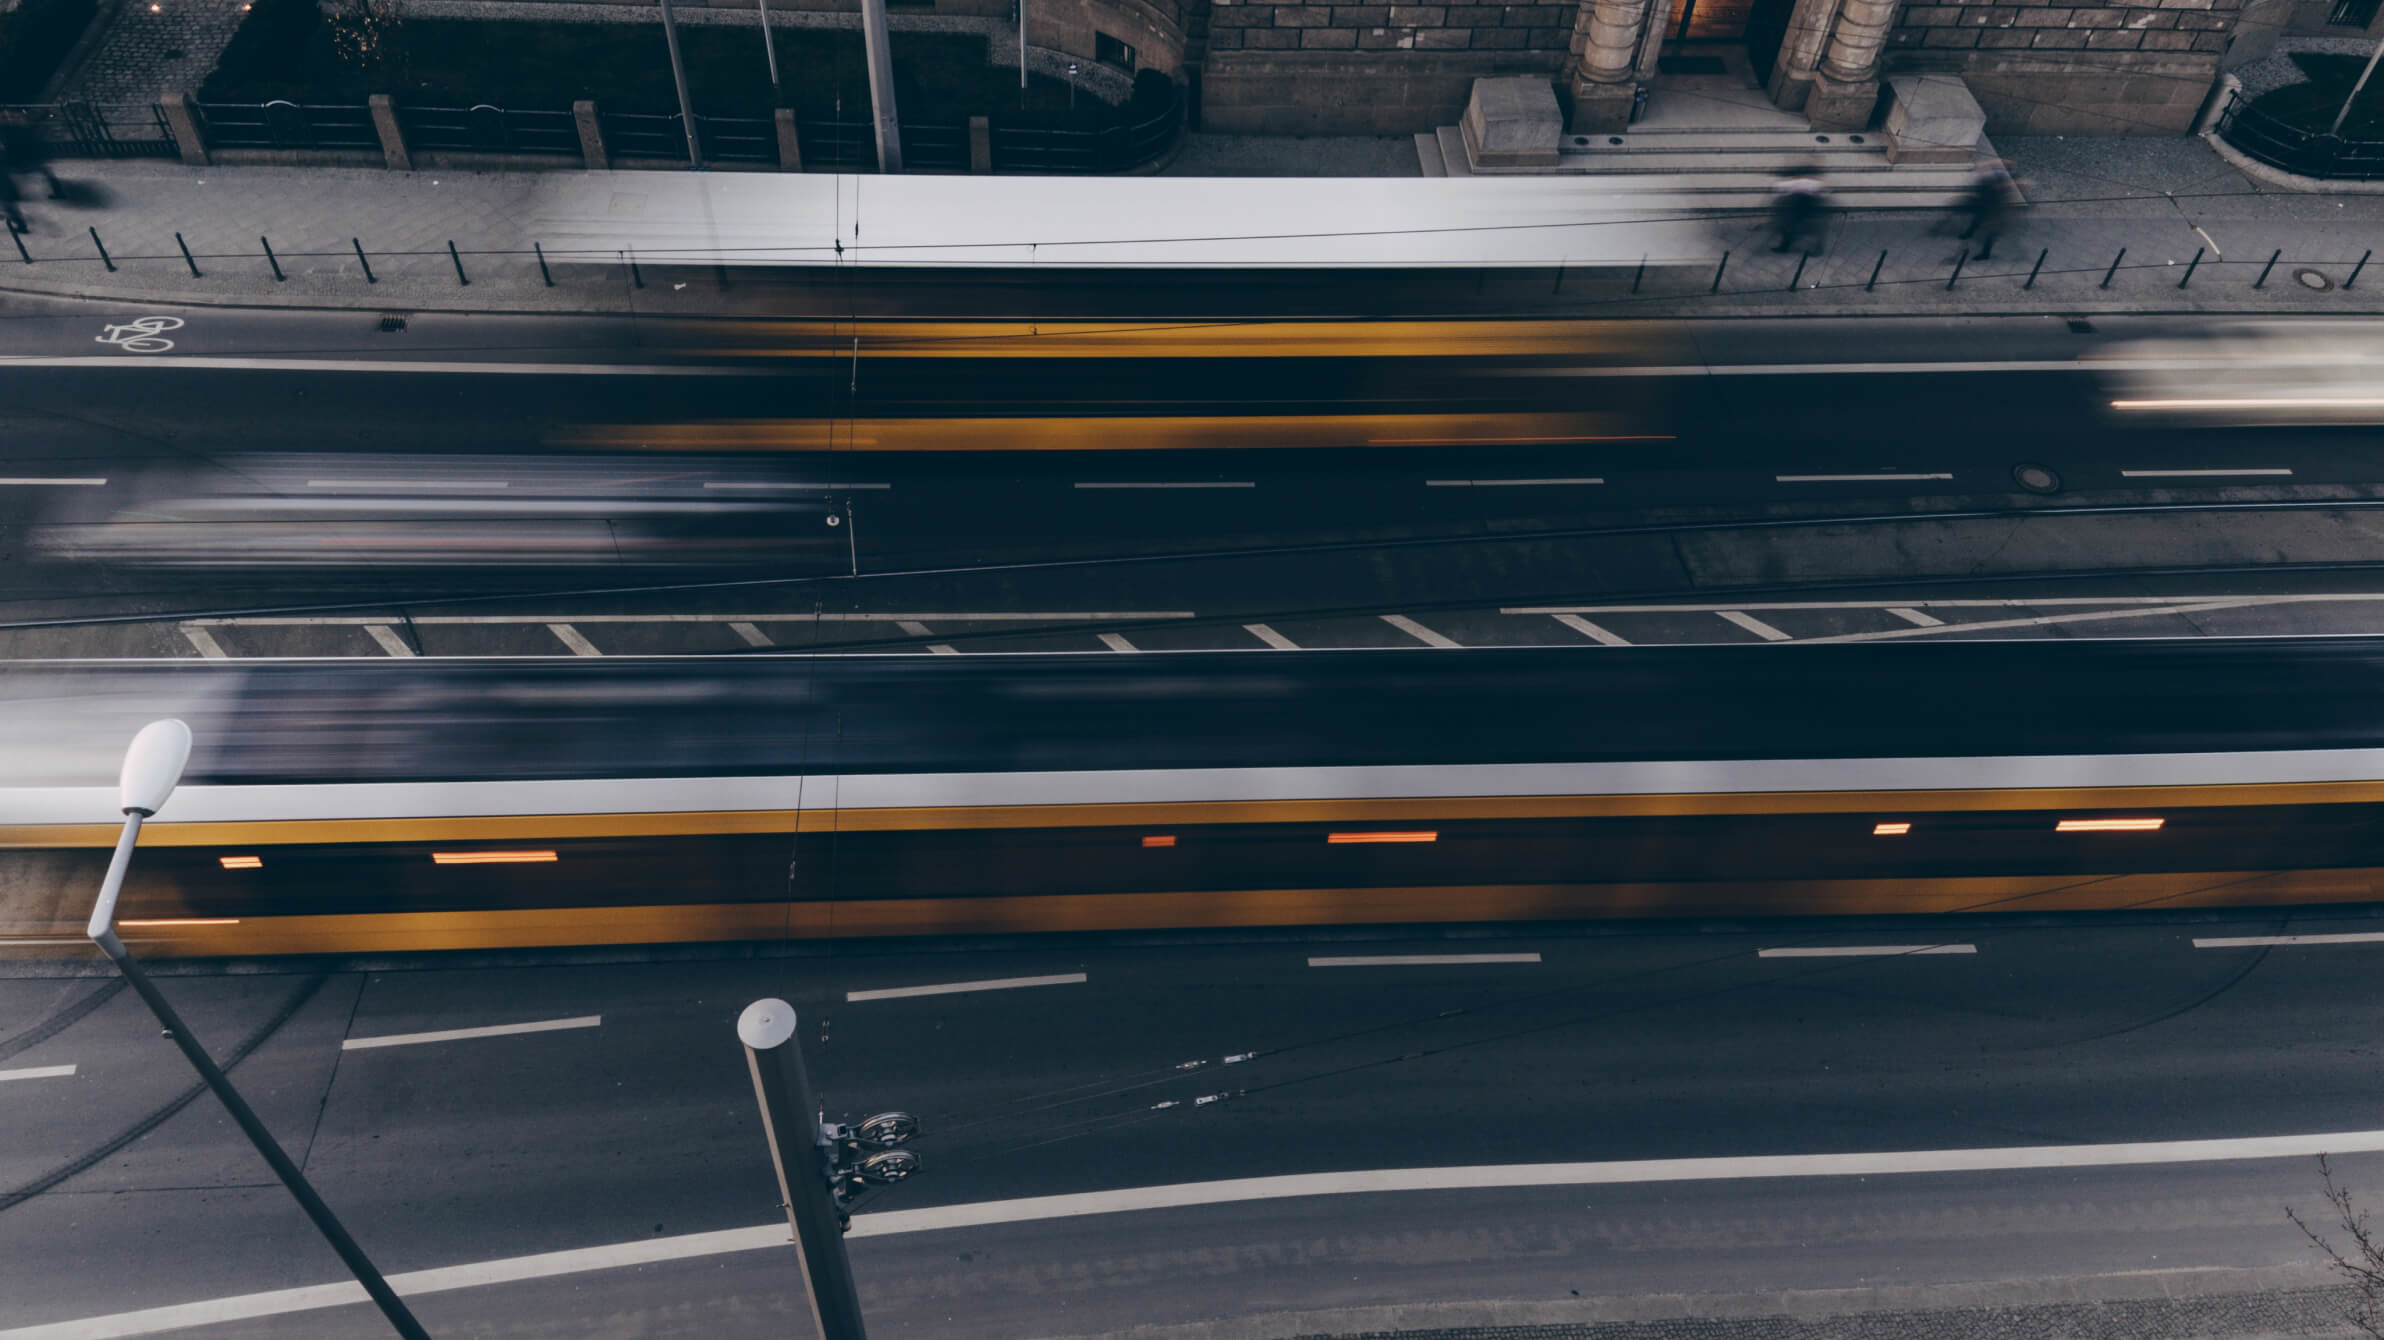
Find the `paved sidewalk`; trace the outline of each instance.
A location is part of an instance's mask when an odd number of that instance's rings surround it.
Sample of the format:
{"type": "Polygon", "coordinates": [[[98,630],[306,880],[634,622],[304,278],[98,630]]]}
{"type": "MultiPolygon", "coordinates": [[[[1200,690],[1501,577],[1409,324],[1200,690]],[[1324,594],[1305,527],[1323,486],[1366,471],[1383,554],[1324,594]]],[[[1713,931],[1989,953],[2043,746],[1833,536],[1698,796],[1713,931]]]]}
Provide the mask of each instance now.
{"type": "MultiPolygon", "coordinates": [[[[1807,262],[1770,253],[1761,217],[1682,214],[1675,270],[1654,269],[1635,294],[1628,273],[1576,274],[1527,302],[1538,311],[1620,315],[2056,312],[2365,313],[2384,311],[2384,260],[2352,278],[2363,254],[2384,246],[2384,197],[2282,193],[2243,176],[2197,139],[2013,139],[1998,146],[2027,183],[2034,206],[1990,261],[1978,261],[1928,213],[1878,211],[1833,219],[1826,253],[1807,262]],[[2254,285],[2273,253],[2282,254],[2263,288],[2254,285]]],[[[63,162],[65,175],[102,186],[107,207],[81,210],[35,201],[27,262],[0,244],[0,291],[238,305],[359,307],[407,310],[698,313],[763,309],[772,297],[761,285],[723,291],[710,277],[638,283],[625,264],[552,265],[550,284],[532,247],[529,198],[544,174],[265,167],[187,167],[166,162],[63,162]]],[[[1397,161],[1374,140],[1246,140],[1203,135],[1189,157],[1192,171],[1314,172],[1321,166],[1397,168],[1397,161]]]]}

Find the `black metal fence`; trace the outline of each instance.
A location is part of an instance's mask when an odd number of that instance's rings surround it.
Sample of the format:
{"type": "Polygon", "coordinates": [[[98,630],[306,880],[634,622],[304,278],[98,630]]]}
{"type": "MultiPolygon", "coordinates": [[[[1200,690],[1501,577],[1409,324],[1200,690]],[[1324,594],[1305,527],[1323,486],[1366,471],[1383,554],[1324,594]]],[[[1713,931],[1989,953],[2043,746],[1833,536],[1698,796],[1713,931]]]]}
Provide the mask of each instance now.
{"type": "MultiPolygon", "coordinates": [[[[1164,155],[1182,130],[1183,108],[1171,89],[1163,104],[1137,100],[1134,121],[1091,131],[991,124],[991,168],[997,172],[1089,174],[1129,171],[1164,155]]],[[[382,147],[369,105],[308,105],[277,100],[266,104],[195,103],[194,114],[204,142],[214,148],[377,153],[382,147]]],[[[414,150],[578,157],[582,151],[575,116],[567,110],[521,110],[483,104],[465,108],[397,106],[393,110],[405,143],[414,150]]],[[[156,105],[76,103],[3,108],[30,116],[54,154],[75,157],[176,156],[180,151],[162,108],[156,105]]],[[[610,153],[620,159],[686,160],[689,146],[680,116],[599,111],[598,124],[610,153]]],[[[873,127],[869,121],[802,120],[797,127],[804,167],[824,171],[873,171],[878,166],[873,127]]],[[[698,116],[695,123],[704,158],[711,162],[772,164],[780,160],[776,126],[770,118],[698,116]]],[[[917,172],[969,172],[972,168],[971,132],[966,123],[902,125],[904,167],[917,172]]]]}
{"type": "Polygon", "coordinates": [[[2384,142],[2351,139],[2298,127],[2256,108],[2243,93],[2235,92],[2216,125],[2219,135],[2230,145],[2255,160],[2292,173],[2321,179],[2366,181],[2384,178],[2384,142]]]}
{"type": "Polygon", "coordinates": [[[467,108],[397,106],[395,114],[407,146],[416,150],[577,156],[582,152],[574,116],[570,111],[514,110],[483,104],[467,108]]]}
{"type": "Polygon", "coordinates": [[[59,156],[105,158],[178,156],[179,149],[161,109],[156,104],[74,102],[12,106],[0,109],[25,117],[51,153],[59,156]]]}
{"type": "Polygon", "coordinates": [[[351,151],[380,151],[380,143],[368,106],[304,105],[279,100],[260,105],[202,103],[194,104],[202,134],[211,148],[351,151]]]}

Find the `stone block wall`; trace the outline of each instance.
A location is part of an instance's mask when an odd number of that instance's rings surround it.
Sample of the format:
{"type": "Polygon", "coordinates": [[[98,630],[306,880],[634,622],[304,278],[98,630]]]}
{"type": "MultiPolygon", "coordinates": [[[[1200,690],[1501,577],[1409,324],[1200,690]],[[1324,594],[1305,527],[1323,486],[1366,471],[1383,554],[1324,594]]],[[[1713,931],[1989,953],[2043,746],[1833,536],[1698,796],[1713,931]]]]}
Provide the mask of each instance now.
{"type": "Polygon", "coordinates": [[[2243,0],[2109,0],[2071,5],[2057,0],[1999,0],[1980,4],[1906,4],[1891,35],[1884,68],[1890,73],[1944,72],[1962,75],[1988,115],[1988,134],[2042,135],[2180,134],[2186,132],[2211,88],[2243,0]]]}
{"type": "Polygon", "coordinates": [[[1514,4],[1350,4],[1321,0],[1268,3],[1251,0],[1212,0],[1203,87],[1205,130],[1295,134],[1385,134],[1426,130],[1458,121],[1476,77],[1523,74],[1554,77],[1565,59],[1580,0],[1531,0],[1514,4]]]}

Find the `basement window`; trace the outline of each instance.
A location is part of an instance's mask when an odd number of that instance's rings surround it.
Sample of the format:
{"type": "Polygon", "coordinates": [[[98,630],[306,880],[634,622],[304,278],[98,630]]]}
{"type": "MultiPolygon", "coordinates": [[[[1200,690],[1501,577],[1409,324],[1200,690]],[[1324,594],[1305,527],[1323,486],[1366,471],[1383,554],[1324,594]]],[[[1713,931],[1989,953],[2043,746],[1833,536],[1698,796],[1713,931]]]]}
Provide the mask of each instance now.
{"type": "Polygon", "coordinates": [[[2373,22],[2384,0],[2338,0],[2328,18],[2329,26],[2347,26],[2365,29],[2373,22]]]}
{"type": "MultiPolygon", "coordinates": [[[[1111,35],[1095,31],[1095,56],[1097,61],[1131,72],[1136,69],[1136,49],[1111,35]]],[[[2384,2],[2384,0],[2368,0],[2371,5],[2384,2]]]]}

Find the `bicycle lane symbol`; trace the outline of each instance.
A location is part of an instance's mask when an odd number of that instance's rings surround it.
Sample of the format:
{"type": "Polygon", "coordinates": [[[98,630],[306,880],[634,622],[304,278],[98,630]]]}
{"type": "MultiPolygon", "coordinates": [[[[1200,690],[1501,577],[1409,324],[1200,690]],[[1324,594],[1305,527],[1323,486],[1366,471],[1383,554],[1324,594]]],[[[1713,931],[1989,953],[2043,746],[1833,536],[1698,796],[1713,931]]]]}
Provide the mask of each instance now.
{"type": "Polygon", "coordinates": [[[170,316],[144,316],[122,324],[111,324],[103,327],[103,333],[95,338],[95,342],[115,345],[129,353],[163,353],[174,348],[174,341],[163,337],[164,332],[180,329],[186,324],[182,318],[170,316]]]}

